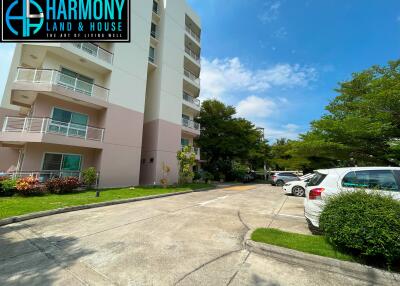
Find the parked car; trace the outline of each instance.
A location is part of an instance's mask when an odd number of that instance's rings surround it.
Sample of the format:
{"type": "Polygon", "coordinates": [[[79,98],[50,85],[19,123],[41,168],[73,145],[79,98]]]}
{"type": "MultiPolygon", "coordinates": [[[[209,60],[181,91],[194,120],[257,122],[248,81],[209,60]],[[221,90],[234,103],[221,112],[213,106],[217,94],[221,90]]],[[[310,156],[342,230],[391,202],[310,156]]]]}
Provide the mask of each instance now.
{"type": "Polygon", "coordinates": [[[299,178],[295,173],[291,172],[276,172],[271,174],[270,179],[271,184],[275,186],[282,186],[287,182],[299,180],[299,178]]]}
{"type": "Polygon", "coordinates": [[[319,170],[315,171],[314,175],[309,181],[306,188],[306,197],[304,202],[305,212],[305,216],[309,225],[311,230],[317,230],[319,227],[319,216],[323,209],[327,199],[331,196],[344,191],[353,191],[357,189],[364,189],[368,191],[377,190],[389,195],[400,201],[400,167],[354,167],[352,168],[343,168],[319,170]]]}
{"type": "Polygon", "coordinates": [[[307,183],[313,175],[314,174],[306,174],[308,175],[301,176],[298,181],[293,181],[286,183],[283,187],[283,191],[287,194],[291,194],[295,196],[302,197],[306,196],[305,195],[305,191],[307,183]]]}

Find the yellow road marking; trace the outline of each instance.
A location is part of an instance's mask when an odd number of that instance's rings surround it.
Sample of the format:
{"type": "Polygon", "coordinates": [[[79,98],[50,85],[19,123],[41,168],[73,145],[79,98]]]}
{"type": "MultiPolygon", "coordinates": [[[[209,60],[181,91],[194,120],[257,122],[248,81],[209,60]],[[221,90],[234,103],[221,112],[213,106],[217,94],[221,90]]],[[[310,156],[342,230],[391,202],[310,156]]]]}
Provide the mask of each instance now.
{"type": "Polygon", "coordinates": [[[224,190],[228,190],[237,191],[241,191],[250,190],[255,188],[255,185],[246,185],[242,186],[234,186],[221,189],[224,190]]]}

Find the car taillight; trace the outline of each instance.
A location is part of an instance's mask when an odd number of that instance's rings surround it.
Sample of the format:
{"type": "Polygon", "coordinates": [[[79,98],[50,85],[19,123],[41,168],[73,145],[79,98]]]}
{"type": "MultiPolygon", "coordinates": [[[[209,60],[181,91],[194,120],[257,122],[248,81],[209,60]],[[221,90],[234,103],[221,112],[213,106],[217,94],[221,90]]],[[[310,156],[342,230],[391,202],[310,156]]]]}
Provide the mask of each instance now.
{"type": "Polygon", "coordinates": [[[325,192],[325,189],[323,188],[316,188],[311,190],[310,189],[309,195],[309,199],[312,200],[321,199],[321,195],[324,190],[325,192]]]}
{"type": "Polygon", "coordinates": [[[272,176],[273,181],[275,178],[276,180],[276,176],[272,176]]]}

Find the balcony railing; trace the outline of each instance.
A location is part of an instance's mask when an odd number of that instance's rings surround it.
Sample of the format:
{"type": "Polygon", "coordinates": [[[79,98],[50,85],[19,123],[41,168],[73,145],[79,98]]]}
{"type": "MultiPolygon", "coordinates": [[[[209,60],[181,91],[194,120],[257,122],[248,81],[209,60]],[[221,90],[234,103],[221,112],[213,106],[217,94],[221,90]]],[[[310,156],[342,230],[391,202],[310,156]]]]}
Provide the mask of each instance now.
{"type": "Polygon", "coordinates": [[[155,58],[151,56],[148,57],[149,62],[153,63],[154,65],[155,62],[155,58]]]}
{"type": "Polygon", "coordinates": [[[184,71],[184,75],[194,82],[198,85],[200,85],[200,79],[192,73],[189,71],[185,69],[184,71]]]}
{"type": "Polygon", "coordinates": [[[62,136],[79,138],[85,140],[89,140],[98,141],[102,142],[104,137],[104,129],[69,122],[64,122],[55,120],[50,118],[25,117],[5,117],[2,128],[2,132],[29,133],[52,134],[60,135],[62,136]]]}
{"type": "Polygon", "coordinates": [[[187,47],[185,47],[185,50],[186,54],[187,54],[194,60],[199,64],[200,64],[200,57],[197,55],[199,54],[197,54],[189,48],[187,47]]]}
{"type": "Polygon", "coordinates": [[[78,77],[73,77],[56,70],[44,69],[40,69],[18,68],[16,77],[15,82],[29,82],[37,84],[51,84],[61,86],[65,88],[88,96],[92,96],[96,98],[108,101],[109,93],[108,89],[92,83],[87,82],[77,78],[78,77]]]}
{"type": "Polygon", "coordinates": [[[99,59],[111,64],[113,63],[113,53],[110,52],[102,48],[97,45],[87,42],[83,43],[72,43],[73,46],[95,57],[99,58],[99,59]]]}
{"type": "Polygon", "coordinates": [[[183,98],[184,100],[197,106],[200,107],[200,100],[196,98],[193,97],[185,92],[183,92],[183,98]]]}
{"type": "Polygon", "coordinates": [[[196,122],[195,122],[192,120],[185,118],[182,117],[182,125],[185,127],[196,130],[198,130],[199,132],[200,128],[200,124],[196,122]]]}
{"type": "Polygon", "coordinates": [[[200,36],[196,33],[188,26],[186,26],[186,30],[188,34],[189,34],[199,42],[200,42],[200,36]]]}

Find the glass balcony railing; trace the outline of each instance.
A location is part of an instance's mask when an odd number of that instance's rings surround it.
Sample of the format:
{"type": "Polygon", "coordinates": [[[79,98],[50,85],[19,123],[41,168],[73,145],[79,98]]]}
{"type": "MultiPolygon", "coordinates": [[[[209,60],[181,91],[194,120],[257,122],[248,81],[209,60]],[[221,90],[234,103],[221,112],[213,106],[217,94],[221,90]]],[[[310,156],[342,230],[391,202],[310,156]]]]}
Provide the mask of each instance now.
{"type": "Polygon", "coordinates": [[[18,68],[16,77],[15,82],[21,82],[25,83],[29,82],[35,84],[51,84],[63,87],[64,88],[87,96],[91,96],[108,102],[109,93],[108,89],[100,86],[63,73],[57,70],[45,69],[40,69],[18,68]]]}
{"type": "Polygon", "coordinates": [[[83,43],[71,43],[74,47],[79,49],[87,53],[88,54],[100,59],[108,63],[112,64],[113,62],[113,53],[110,52],[94,44],[87,42],[83,43]]]}
{"type": "Polygon", "coordinates": [[[200,100],[196,98],[193,97],[185,92],[183,92],[183,98],[185,101],[195,105],[199,107],[200,107],[200,100]]]}

